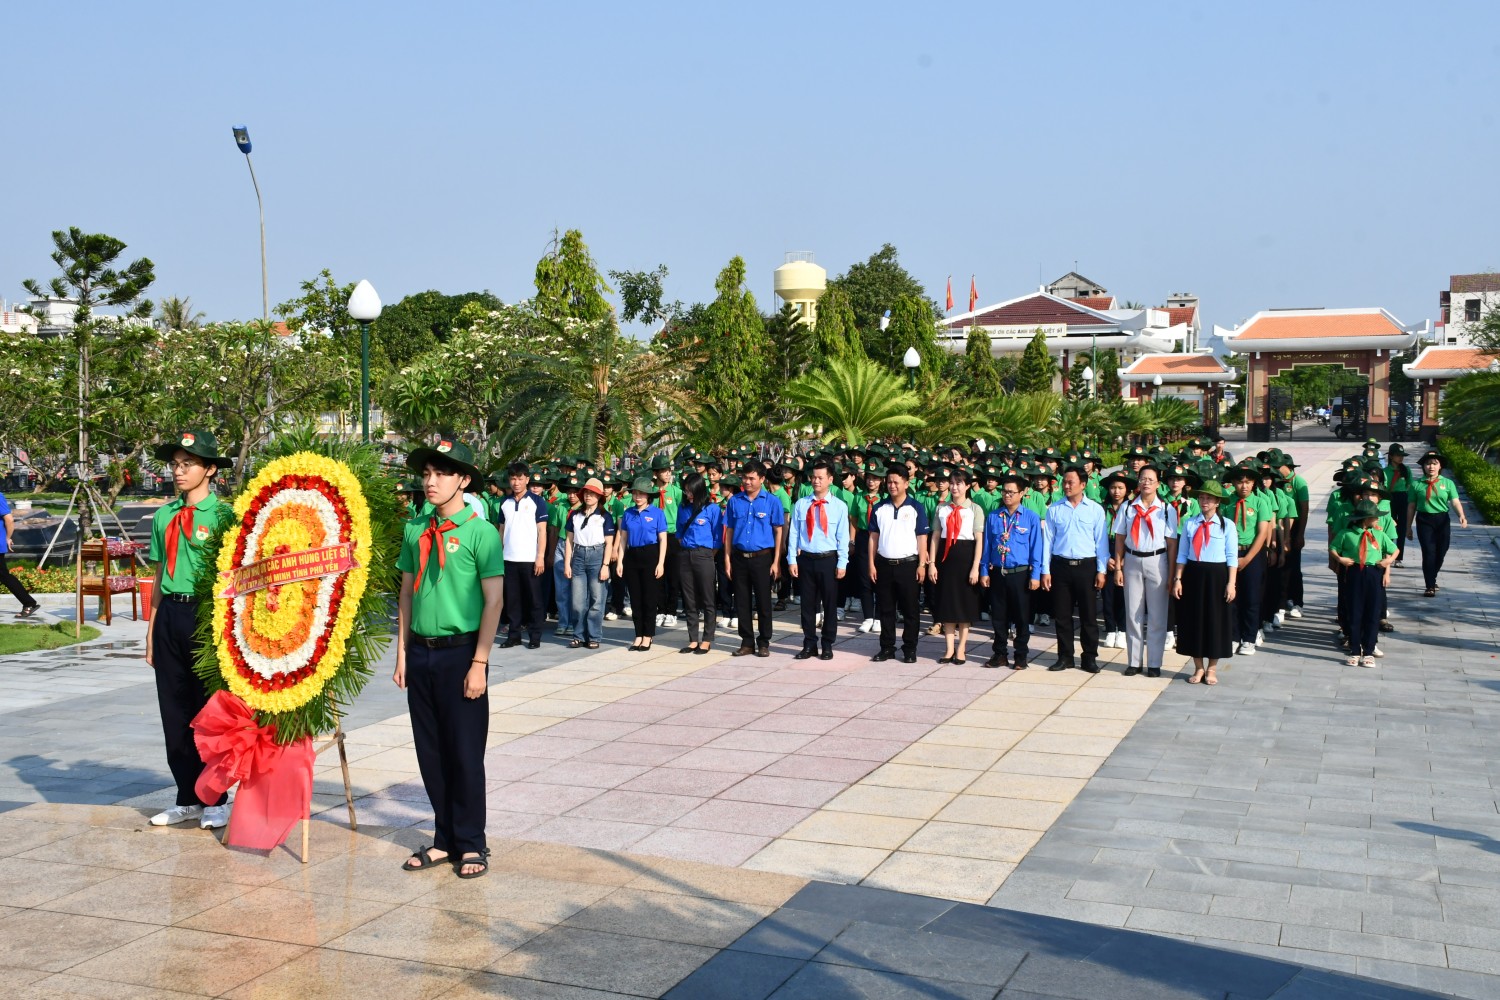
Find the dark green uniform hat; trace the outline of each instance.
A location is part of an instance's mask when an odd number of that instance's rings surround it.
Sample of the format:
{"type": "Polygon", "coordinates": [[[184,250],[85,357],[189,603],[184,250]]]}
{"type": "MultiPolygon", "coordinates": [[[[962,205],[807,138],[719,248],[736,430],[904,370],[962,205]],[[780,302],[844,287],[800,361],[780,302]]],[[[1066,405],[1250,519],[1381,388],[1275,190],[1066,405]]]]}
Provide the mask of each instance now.
{"type": "Polygon", "coordinates": [[[211,432],[198,428],[189,428],[157,446],[153,453],[156,459],[163,462],[170,462],[177,450],[182,450],[222,470],[231,468],[234,462],[230,457],[221,455],[215,436],[211,432]]]}
{"type": "Polygon", "coordinates": [[[672,467],[671,459],[667,455],[659,454],[652,458],[649,467],[652,472],[669,469],[672,467]]]}
{"type": "Polygon", "coordinates": [[[475,465],[472,450],[462,441],[446,438],[441,438],[432,445],[416,448],[407,455],[406,466],[420,476],[426,465],[431,463],[440,467],[446,465],[470,477],[472,487],[485,481],[485,477],[475,465]]]}
{"type": "Polygon", "coordinates": [[[630,488],[632,493],[640,493],[650,496],[655,496],[659,494],[660,490],[653,478],[647,475],[643,475],[635,478],[631,484],[630,488]]]}
{"type": "Polygon", "coordinates": [[[1198,496],[1208,495],[1221,499],[1227,497],[1227,492],[1224,486],[1216,479],[1210,479],[1196,485],[1193,489],[1193,493],[1198,496]]]}

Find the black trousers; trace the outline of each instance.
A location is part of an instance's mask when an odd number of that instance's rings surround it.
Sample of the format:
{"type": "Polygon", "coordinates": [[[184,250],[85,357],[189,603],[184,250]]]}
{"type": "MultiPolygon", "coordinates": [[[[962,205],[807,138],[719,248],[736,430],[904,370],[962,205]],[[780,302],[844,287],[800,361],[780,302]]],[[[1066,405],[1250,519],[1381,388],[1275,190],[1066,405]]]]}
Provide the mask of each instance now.
{"type": "Polygon", "coordinates": [[[407,647],[406,674],[408,705],[419,769],[435,818],[434,848],[456,856],[485,851],[486,808],[485,753],[490,714],[488,692],[473,700],[463,696],[464,681],[476,649],[476,643],[435,650],[415,643],[407,647]]]}
{"type": "Polygon", "coordinates": [[[668,533],[666,556],[662,581],[661,596],[659,600],[659,613],[676,616],[678,610],[682,589],[682,583],[680,571],[680,544],[676,533],[668,533]]]}
{"type": "Polygon", "coordinates": [[[799,553],[797,582],[800,601],[800,613],[804,648],[812,648],[817,644],[816,615],[821,606],[824,617],[821,635],[822,648],[831,649],[837,634],[837,615],[839,583],[837,576],[837,554],[831,553],[820,558],[799,553]]]}
{"type": "Polygon", "coordinates": [[[700,614],[702,618],[702,636],[705,641],[712,643],[716,629],[716,597],[718,568],[714,558],[715,550],[703,547],[679,549],[679,571],[689,642],[697,643],[700,636],[700,614]]]}
{"type": "Polygon", "coordinates": [[[1406,540],[1406,521],[1409,509],[1409,496],[1403,492],[1393,493],[1390,499],[1390,515],[1398,529],[1397,537],[1398,561],[1403,560],[1406,540]]]}
{"type": "Polygon", "coordinates": [[[36,604],[35,600],[20,581],[8,568],[5,555],[0,553],[0,583],[20,602],[22,609],[29,608],[36,604]]]}
{"type": "Polygon", "coordinates": [[[868,531],[856,530],[854,537],[854,546],[845,580],[848,596],[858,598],[862,620],[875,618],[875,587],[869,576],[868,567],[868,557],[870,538],[868,531]]]}
{"type": "Polygon", "coordinates": [[[1095,588],[1096,564],[1094,559],[1072,560],[1053,558],[1050,566],[1052,611],[1056,630],[1059,661],[1069,664],[1075,664],[1075,649],[1073,616],[1076,609],[1082,648],[1081,666],[1091,666],[1096,663],[1098,654],[1097,592],[1095,588]]]}
{"type": "Polygon", "coordinates": [[[896,643],[896,625],[898,614],[902,622],[901,644],[903,652],[915,656],[920,635],[920,589],[917,579],[918,558],[903,562],[893,562],[876,555],[876,577],[875,583],[880,621],[880,650],[893,653],[896,643]]]}
{"type": "Polygon", "coordinates": [[[1422,554],[1422,566],[1425,584],[1428,589],[1434,588],[1450,544],[1451,534],[1451,523],[1449,513],[1445,511],[1441,513],[1419,513],[1415,515],[1416,531],[1422,554]]]}
{"type": "Polygon", "coordinates": [[[655,636],[656,627],[655,623],[661,582],[655,575],[659,544],[627,547],[624,557],[624,578],[630,597],[634,634],[638,638],[655,636]]]}
{"type": "Polygon", "coordinates": [[[1232,617],[1234,641],[1241,643],[1254,643],[1261,624],[1260,612],[1264,586],[1265,556],[1263,548],[1243,569],[1239,570],[1236,580],[1236,596],[1232,617]]]}
{"type": "Polygon", "coordinates": [[[1276,612],[1281,611],[1286,587],[1286,567],[1284,563],[1280,565],[1274,566],[1266,565],[1263,577],[1262,601],[1260,611],[1260,619],[1263,624],[1272,621],[1276,612]]]}
{"type": "Polygon", "coordinates": [[[1284,603],[1301,607],[1304,602],[1304,584],[1302,564],[1303,548],[1292,549],[1288,548],[1285,553],[1285,584],[1284,603]]]}
{"type": "Polygon", "coordinates": [[[1014,626],[1016,631],[1014,646],[1017,662],[1028,659],[1031,611],[1030,570],[1004,575],[993,572],[989,589],[990,615],[995,631],[994,652],[1002,655],[1006,649],[1009,627],[1014,626]]]}
{"type": "Polygon", "coordinates": [[[1347,600],[1349,612],[1349,633],[1351,655],[1373,656],[1379,633],[1379,624],[1385,588],[1383,583],[1384,569],[1378,566],[1366,566],[1362,568],[1357,566],[1345,567],[1344,576],[1347,582],[1347,600]]]}
{"type": "Polygon", "coordinates": [[[730,555],[739,636],[743,645],[752,646],[756,645],[755,613],[759,619],[759,642],[769,644],[772,633],[772,583],[770,572],[775,550],[768,548],[752,552],[733,550],[730,555]]]}
{"type": "Polygon", "coordinates": [[[506,561],[503,588],[508,638],[521,638],[524,631],[531,640],[540,640],[546,606],[544,602],[544,582],[550,580],[551,574],[546,571],[541,576],[535,575],[535,563],[530,561],[506,561]]]}
{"type": "Polygon", "coordinates": [[[1098,593],[1100,606],[1106,632],[1124,632],[1127,628],[1124,588],[1113,583],[1113,573],[1107,573],[1105,585],[1098,593]]]}
{"type": "Polygon", "coordinates": [[[718,589],[717,594],[717,607],[724,610],[726,617],[734,613],[735,605],[733,584],[725,569],[725,549],[721,546],[714,549],[714,559],[718,589]]]}
{"type": "Polygon", "coordinates": [[[216,803],[202,803],[194,787],[205,766],[195,744],[191,722],[207,703],[208,696],[202,682],[192,669],[195,653],[194,633],[197,625],[197,605],[163,599],[154,613],[153,636],[153,657],[155,681],[168,765],[177,786],[176,804],[180,806],[224,804],[228,796],[221,796],[216,803]]]}

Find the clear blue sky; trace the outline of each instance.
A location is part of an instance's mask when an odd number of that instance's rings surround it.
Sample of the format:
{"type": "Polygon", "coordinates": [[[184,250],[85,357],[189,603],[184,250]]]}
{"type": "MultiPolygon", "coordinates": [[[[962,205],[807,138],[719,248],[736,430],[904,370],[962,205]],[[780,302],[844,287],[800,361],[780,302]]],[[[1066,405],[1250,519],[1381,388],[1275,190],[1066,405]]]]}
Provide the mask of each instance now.
{"type": "Polygon", "coordinates": [[[950,272],[961,311],[973,272],[984,304],[1023,293],[1075,266],[1122,298],[1157,303],[1174,290],[1200,294],[1206,323],[1230,325],[1267,306],[1385,306],[1407,323],[1433,316],[1448,274],[1500,268],[1495,95],[1500,92],[1500,3],[1024,4],[803,3],[325,4],[16,5],[5,14],[7,155],[1,161],[0,295],[19,299],[23,277],[51,277],[49,231],[71,225],[117,235],[157,263],[155,295],[188,295],[212,320],[259,315],[260,281],[253,191],[229,126],[247,122],[266,203],[272,304],[326,266],[342,281],[368,277],[388,303],[414,291],[490,289],[508,301],[524,298],[553,226],[581,228],[602,268],[669,266],[671,298],[710,299],[714,276],[732,254],[745,256],[762,309],[771,309],[771,272],[787,249],[810,249],[834,275],[889,241],[937,299],[950,272]]]}

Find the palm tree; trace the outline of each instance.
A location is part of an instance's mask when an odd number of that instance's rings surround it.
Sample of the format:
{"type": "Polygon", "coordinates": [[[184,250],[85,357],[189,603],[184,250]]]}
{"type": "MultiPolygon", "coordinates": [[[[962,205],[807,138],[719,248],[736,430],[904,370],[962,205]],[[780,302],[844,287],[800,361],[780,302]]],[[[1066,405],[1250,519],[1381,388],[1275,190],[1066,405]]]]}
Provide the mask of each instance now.
{"type": "Polygon", "coordinates": [[[190,297],[166,296],[158,303],[156,319],[156,325],[161,329],[169,331],[183,331],[199,327],[205,316],[202,312],[194,312],[190,297]]]}
{"type": "Polygon", "coordinates": [[[1055,411],[1050,425],[1059,443],[1077,447],[1087,443],[1096,443],[1102,438],[1113,437],[1113,421],[1110,407],[1098,399],[1076,399],[1062,403],[1055,411]]]}
{"type": "Polygon", "coordinates": [[[1476,445],[1483,451],[1500,444],[1500,375],[1478,372],[1457,379],[1448,384],[1440,407],[1442,427],[1444,433],[1476,445]]]}
{"type": "Polygon", "coordinates": [[[954,444],[980,438],[992,438],[994,428],[990,413],[991,399],[972,396],[955,390],[952,384],[930,380],[920,396],[918,412],[925,415],[925,425],[908,434],[910,440],[922,447],[930,447],[940,444],[954,444]]]}
{"type": "Polygon", "coordinates": [[[918,396],[902,387],[902,380],[882,366],[863,357],[832,360],[821,368],[807,373],[785,387],[784,396],[789,406],[800,417],[781,430],[791,430],[807,425],[818,425],[823,428],[821,439],[825,444],[837,441],[860,447],[874,439],[911,432],[925,423],[915,412],[919,405],[918,396]]]}
{"type": "Polygon", "coordinates": [[[673,420],[666,428],[666,438],[687,444],[722,459],[733,448],[757,444],[766,438],[767,417],[765,413],[748,411],[731,401],[713,401],[703,400],[693,404],[672,406],[673,420]]]}
{"type": "Polygon", "coordinates": [[[1157,437],[1169,440],[1174,436],[1198,424],[1201,418],[1199,411],[1191,403],[1176,397],[1167,396],[1154,398],[1149,402],[1136,408],[1145,411],[1145,418],[1148,432],[1157,437]]]}
{"type": "Polygon", "coordinates": [[[990,401],[989,420],[997,441],[1025,446],[1039,444],[1061,401],[1057,394],[1037,392],[1006,395],[990,401]]]}
{"type": "Polygon", "coordinates": [[[652,432],[653,426],[665,419],[669,408],[690,408],[696,400],[680,376],[686,368],[682,358],[652,351],[636,341],[621,335],[612,317],[597,322],[575,324],[556,351],[523,353],[507,380],[508,397],[502,405],[502,427],[495,450],[531,454],[581,453],[598,462],[612,458],[652,432]]]}

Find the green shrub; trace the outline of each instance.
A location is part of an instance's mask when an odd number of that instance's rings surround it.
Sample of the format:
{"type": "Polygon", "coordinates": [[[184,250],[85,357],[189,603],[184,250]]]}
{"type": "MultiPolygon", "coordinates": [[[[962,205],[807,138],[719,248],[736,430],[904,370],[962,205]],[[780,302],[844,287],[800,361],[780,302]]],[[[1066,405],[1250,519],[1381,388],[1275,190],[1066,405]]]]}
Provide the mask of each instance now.
{"type": "Polygon", "coordinates": [[[1500,470],[1452,437],[1440,437],[1439,449],[1476,510],[1488,524],[1500,524],[1500,470]]]}

